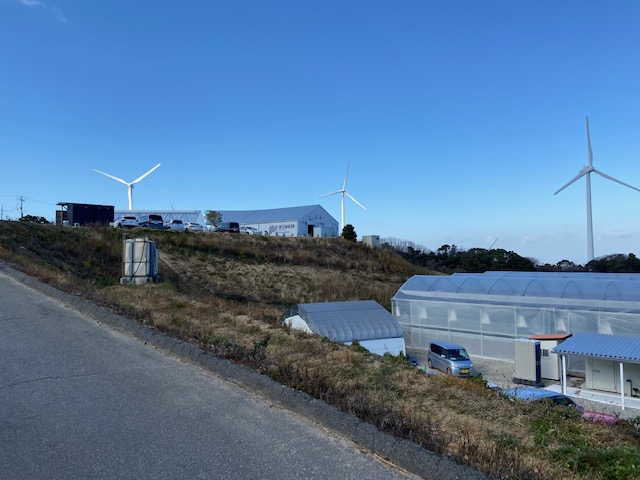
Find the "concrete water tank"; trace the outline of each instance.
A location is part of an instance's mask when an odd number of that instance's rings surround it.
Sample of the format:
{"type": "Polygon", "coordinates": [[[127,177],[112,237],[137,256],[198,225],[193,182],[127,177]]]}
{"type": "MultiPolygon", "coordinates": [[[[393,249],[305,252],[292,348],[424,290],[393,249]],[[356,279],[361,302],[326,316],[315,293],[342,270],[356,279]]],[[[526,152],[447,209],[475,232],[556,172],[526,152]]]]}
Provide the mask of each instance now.
{"type": "Polygon", "coordinates": [[[123,242],[123,263],[122,276],[120,280],[120,284],[140,284],[154,282],[158,274],[158,252],[154,241],[144,238],[137,238],[135,239],[125,239],[123,242]]]}

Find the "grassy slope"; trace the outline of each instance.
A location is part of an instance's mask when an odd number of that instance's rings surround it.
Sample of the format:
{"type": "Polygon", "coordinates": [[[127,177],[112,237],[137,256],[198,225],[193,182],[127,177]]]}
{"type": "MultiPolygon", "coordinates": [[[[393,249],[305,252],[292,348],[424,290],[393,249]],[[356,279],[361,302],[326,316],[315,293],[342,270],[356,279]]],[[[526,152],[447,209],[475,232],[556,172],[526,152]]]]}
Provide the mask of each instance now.
{"type": "Polygon", "coordinates": [[[0,259],[59,288],[81,294],[123,314],[193,342],[210,351],[263,372],[281,382],[319,397],[382,428],[500,478],[638,478],[640,472],[638,423],[626,422],[613,428],[585,423],[571,410],[534,405],[514,404],[487,389],[482,383],[440,375],[427,376],[408,366],[402,358],[372,356],[357,347],[345,347],[314,337],[286,330],[280,325],[279,316],[293,303],[340,300],[373,299],[389,308],[392,295],[412,274],[425,273],[390,252],[373,249],[335,239],[275,238],[151,231],[126,232],[130,236],[147,235],[158,243],[163,283],[135,287],[119,285],[122,232],[111,229],[67,228],[0,222],[0,259]]]}

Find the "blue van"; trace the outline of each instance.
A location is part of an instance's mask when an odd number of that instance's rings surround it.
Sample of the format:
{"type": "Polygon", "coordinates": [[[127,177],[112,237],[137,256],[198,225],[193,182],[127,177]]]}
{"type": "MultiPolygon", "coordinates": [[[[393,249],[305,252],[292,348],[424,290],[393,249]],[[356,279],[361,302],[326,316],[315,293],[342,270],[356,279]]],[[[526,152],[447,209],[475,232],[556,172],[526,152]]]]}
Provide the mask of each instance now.
{"type": "Polygon", "coordinates": [[[474,365],[464,347],[450,342],[442,341],[435,341],[430,344],[427,361],[429,368],[433,368],[454,376],[469,376],[472,372],[474,365]]]}

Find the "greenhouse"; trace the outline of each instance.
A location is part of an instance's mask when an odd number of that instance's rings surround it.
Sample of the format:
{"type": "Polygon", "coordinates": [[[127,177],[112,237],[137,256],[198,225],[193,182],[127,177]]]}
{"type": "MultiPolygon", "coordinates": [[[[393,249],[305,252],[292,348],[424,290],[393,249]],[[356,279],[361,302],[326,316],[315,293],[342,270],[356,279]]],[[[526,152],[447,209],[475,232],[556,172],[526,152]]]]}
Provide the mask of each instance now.
{"type": "Polygon", "coordinates": [[[392,299],[392,310],[403,330],[407,348],[425,352],[432,340],[445,340],[464,345],[472,356],[514,361],[514,340],[538,334],[581,333],[595,333],[628,336],[640,336],[640,274],[626,274],[527,272],[487,272],[483,274],[456,274],[449,276],[418,275],[411,278],[401,287],[392,299]]]}

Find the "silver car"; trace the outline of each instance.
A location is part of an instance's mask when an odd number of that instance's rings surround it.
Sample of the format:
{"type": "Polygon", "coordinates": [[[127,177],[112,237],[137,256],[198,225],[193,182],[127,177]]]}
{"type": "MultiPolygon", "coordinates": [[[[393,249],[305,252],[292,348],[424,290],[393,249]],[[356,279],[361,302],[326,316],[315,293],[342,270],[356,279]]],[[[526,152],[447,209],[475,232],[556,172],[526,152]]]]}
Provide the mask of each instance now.
{"type": "Polygon", "coordinates": [[[435,368],[450,375],[459,376],[466,376],[471,375],[474,365],[464,347],[450,342],[442,341],[435,341],[430,344],[428,355],[428,364],[429,368],[435,368]]]}
{"type": "Polygon", "coordinates": [[[115,222],[114,223],[114,227],[125,228],[134,228],[139,226],[139,224],[138,219],[134,216],[129,216],[125,215],[119,220],[115,222]]]}
{"type": "Polygon", "coordinates": [[[171,220],[165,224],[165,229],[167,229],[179,231],[184,231],[185,227],[182,221],[178,219],[173,219],[171,220]]]}
{"type": "Polygon", "coordinates": [[[242,233],[252,235],[259,235],[259,231],[254,227],[250,226],[241,226],[240,229],[240,233],[242,233]]]}
{"type": "Polygon", "coordinates": [[[199,224],[194,222],[190,222],[186,224],[186,230],[190,231],[199,232],[203,231],[203,227],[199,224]]]}

